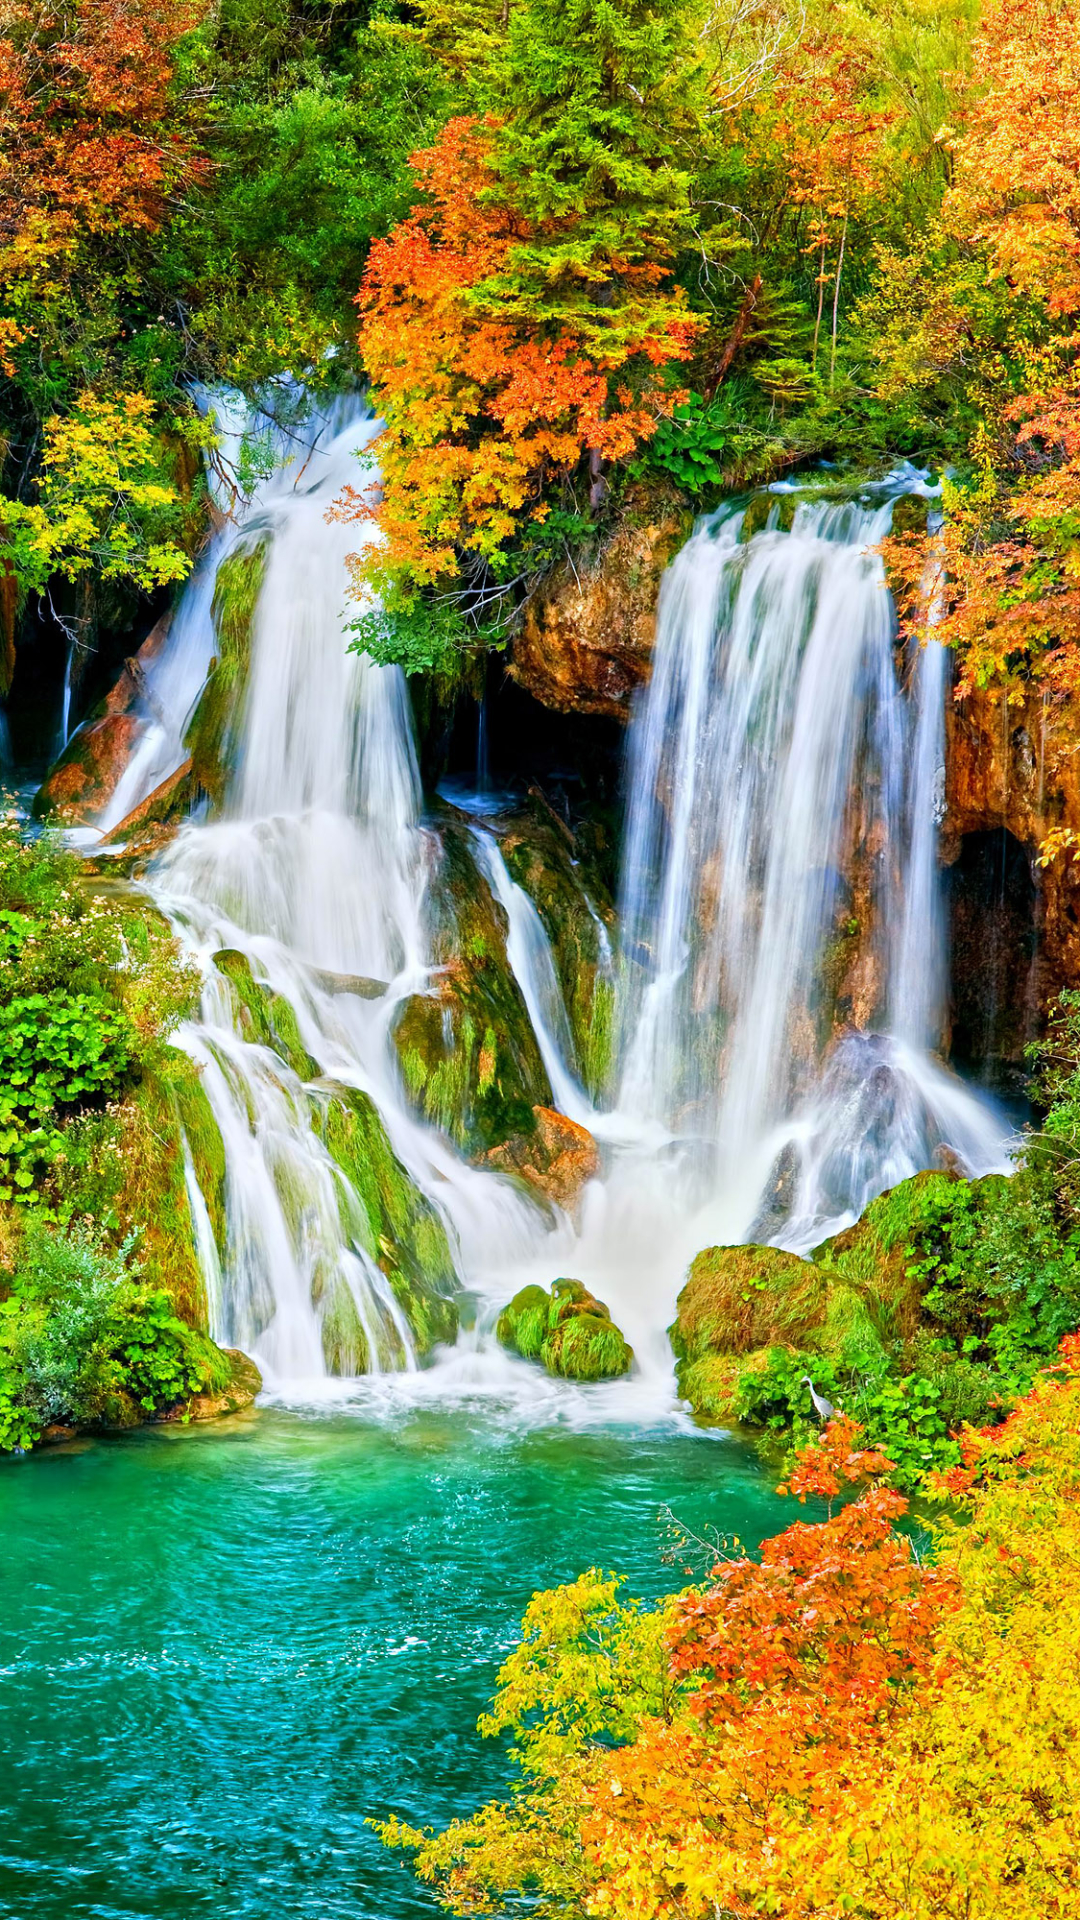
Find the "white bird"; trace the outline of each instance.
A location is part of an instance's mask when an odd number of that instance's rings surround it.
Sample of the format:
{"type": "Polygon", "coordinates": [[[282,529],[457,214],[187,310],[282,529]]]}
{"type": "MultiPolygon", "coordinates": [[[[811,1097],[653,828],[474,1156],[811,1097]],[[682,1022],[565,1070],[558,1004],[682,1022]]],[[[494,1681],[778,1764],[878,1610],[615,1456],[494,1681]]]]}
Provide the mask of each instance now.
{"type": "Polygon", "coordinates": [[[830,1402],[817,1392],[810,1377],[804,1375],[800,1384],[807,1384],[814,1410],[823,1424],[827,1423],[835,1417],[837,1410],[830,1402]]]}

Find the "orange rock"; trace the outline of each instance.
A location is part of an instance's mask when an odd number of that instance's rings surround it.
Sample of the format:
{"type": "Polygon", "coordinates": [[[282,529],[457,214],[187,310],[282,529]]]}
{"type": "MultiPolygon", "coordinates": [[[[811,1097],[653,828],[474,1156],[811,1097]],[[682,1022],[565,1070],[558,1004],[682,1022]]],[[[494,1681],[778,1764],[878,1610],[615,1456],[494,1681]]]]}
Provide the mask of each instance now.
{"type": "Polygon", "coordinates": [[[77,729],[63,755],[49,773],[33,802],[35,814],[59,819],[68,824],[81,824],[94,818],[108,802],[116,788],[141,729],[139,710],[143,695],[145,668],[163,646],[171,625],[172,613],[166,613],[153,627],[135,655],[126,661],[117,679],[92,716],[77,729]]]}
{"type": "Polygon", "coordinates": [[[1034,897],[1034,930],[1038,937],[1024,994],[1033,1012],[1043,1007],[1064,986],[1080,984],[1080,862],[1065,854],[1043,868],[1036,865],[1038,850],[1052,829],[1066,827],[1080,833],[1080,713],[1075,703],[1032,686],[1021,705],[1007,705],[1002,692],[985,689],[949,706],[946,719],[947,751],[946,811],[942,831],[942,859],[950,867],[963,856],[965,836],[1005,829],[1027,856],[1034,897]]]}
{"type": "Polygon", "coordinates": [[[621,524],[592,566],[558,567],[527,610],[521,632],[514,641],[510,672],[538,701],[556,710],[628,718],[633,693],[650,673],[660,577],[689,529],[684,515],[671,512],[646,525],[621,524]]]}
{"type": "Polygon", "coordinates": [[[483,1163],[519,1177],[549,1200],[564,1208],[572,1208],[586,1183],[600,1174],[600,1155],[595,1141],[587,1129],[555,1110],[537,1106],[533,1108],[537,1130],[532,1136],[517,1135],[493,1148],[483,1156],[483,1163]]]}

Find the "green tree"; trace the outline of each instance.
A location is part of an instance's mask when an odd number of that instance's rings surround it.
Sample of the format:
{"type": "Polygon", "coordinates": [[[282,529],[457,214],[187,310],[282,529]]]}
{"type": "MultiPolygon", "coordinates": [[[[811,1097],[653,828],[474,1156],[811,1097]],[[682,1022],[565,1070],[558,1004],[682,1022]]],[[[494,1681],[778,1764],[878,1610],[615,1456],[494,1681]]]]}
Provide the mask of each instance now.
{"type": "Polygon", "coordinates": [[[502,195],[526,228],[509,254],[505,269],[475,289],[474,298],[495,316],[568,330],[597,357],[618,356],[626,341],[640,342],[671,260],[688,233],[694,150],[701,131],[704,66],[690,27],[691,14],[681,0],[521,0],[511,10],[506,34],[494,50],[489,80],[500,123],[495,137],[494,168],[502,195]]]}

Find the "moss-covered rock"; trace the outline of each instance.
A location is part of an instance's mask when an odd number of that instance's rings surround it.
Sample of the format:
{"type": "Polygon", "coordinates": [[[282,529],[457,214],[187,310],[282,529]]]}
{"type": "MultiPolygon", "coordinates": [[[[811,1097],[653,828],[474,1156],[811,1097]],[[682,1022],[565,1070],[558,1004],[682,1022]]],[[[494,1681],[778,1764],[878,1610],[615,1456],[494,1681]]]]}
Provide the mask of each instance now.
{"type": "Polygon", "coordinates": [[[507,918],[476,864],[468,831],[450,818],[442,831],[439,865],[429,888],[430,935],[437,969],[431,991],[410,997],[404,1004],[395,1027],[394,1037],[407,1089],[424,1117],[469,1152],[477,1155],[514,1136],[529,1138],[536,1130],[535,1108],[551,1106],[551,1091],[526,1008],[506,956],[507,918]]]}
{"type": "Polygon", "coordinates": [[[740,1388],[747,1376],[762,1373],[766,1370],[772,1349],[766,1347],[744,1354],[705,1352],[694,1360],[681,1362],[678,1371],[679,1391],[698,1417],[711,1421],[734,1423],[740,1419],[740,1388]]]}
{"type": "Polygon", "coordinates": [[[920,1322],[921,1286],[913,1270],[914,1252],[923,1235],[935,1229],[943,1204],[957,1184],[957,1174],[929,1171],[916,1175],[875,1198],[858,1221],[814,1250],[813,1259],[826,1273],[834,1296],[832,1318],[835,1326],[843,1319],[845,1292],[858,1298],[883,1340],[911,1341],[920,1322]]]}
{"type": "MultiPolygon", "coordinates": [[[[377,1110],[367,1094],[344,1088],[323,1100],[321,1122],[323,1142],[346,1178],[341,1191],[343,1224],[384,1273],[409,1324],[418,1354],[423,1357],[438,1343],[452,1343],[457,1334],[456,1277],[446,1229],[432,1204],[421,1194],[394,1153],[377,1110]]],[[[324,1317],[324,1339],[348,1347],[354,1358],[357,1340],[365,1344],[360,1324],[336,1327],[332,1311],[324,1317]]],[[[346,1311],[344,1303],[338,1303],[338,1318],[346,1311]]]]}
{"type": "Polygon", "coordinates": [[[250,1408],[262,1387],[262,1378],[255,1361],[237,1349],[219,1347],[216,1351],[220,1363],[211,1382],[205,1390],[159,1417],[166,1422],[200,1422],[233,1414],[250,1408]]]}
{"type": "Polygon", "coordinates": [[[678,1317],[670,1332],[681,1392],[701,1416],[730,1420],[755,1399],[751,1374],[803,1366],[839,1386],[871,1367],[922,1371],[939,1328],[924,1301],[928,1277],[952,1260],[949,1231],[958,1205],[970,1233],[972,1214],[992,1205],[1004,1184],[1003,1175],[967,1183],[951,1173],[929,1171],[918,1174],[872,1201],[859,1221],[816,1248],[809,1262],[766,1245],[708,1249],[695,1259],[678,1302],[678,1317]]]}
{"type": "Polygon", "coordinates": [[[591,1094],[598,1097],[606,1084],[611,1063],[614,1027],[615,983],[612,955],[617,916],[606,884],[605,857],[615,838],[614,824],[595,814],[571,824],[554,811],[538,788],[533,790],[525,807],[500,825],[500,849],[511,877],[529,895],[547,933],[569,1024],[574,1053],[571,1063],[591,1094]]]}
{"type": "Polygon", "coordinates": [[[296,1013],[291,1003],[254,977],[249,958],[235,949],[220,949],[214,956],[214,966],[231,984],[238,1025],[245,1038],[268,1047],[281,1056],[303,1081],[318,1074],[318,1065],[302,1045],[296,1013]]]}
{"type": "Polygon", "coordinates": [[[811,1345],[825,1321],[828,1301],[828,1281],[818,1266],[778,1248],[752,1245],[708,1248],[695,1258],[677,1302],[677,1318],[669,1333],[678,1360],[689,1363],[709,1353],[742,1354],[773,1344],[811,1345]]]}
{"type": "Polygon", "coordinates": [[[262,542],[233,551],[222,563],[217,572],[212,608],[218,650],[184,739],[192,764],[192,783],[219,805],[223,797],[231,763],[232,747],[246,690],[253,618],[265,571],[265,546],[262,542]]]}
{"type": "Polygon", "coordinates": [[[575,1279],[563,1278],[555,1281],[550,1292],[535,1284],[521,1290],[504,1309],[497,1322],[496,1335],[502,1345],[526,1359],[540,1362],[551,1375],[585,1381],[616,1379],[629,1371],[633,1363],[633,1352],[611,1319],[609,1310],[575,1279]]]}

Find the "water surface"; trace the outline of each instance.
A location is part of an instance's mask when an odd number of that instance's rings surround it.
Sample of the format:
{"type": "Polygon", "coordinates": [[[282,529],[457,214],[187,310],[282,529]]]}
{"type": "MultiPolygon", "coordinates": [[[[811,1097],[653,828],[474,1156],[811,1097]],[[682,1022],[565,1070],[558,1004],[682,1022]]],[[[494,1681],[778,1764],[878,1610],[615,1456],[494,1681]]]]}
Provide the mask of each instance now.
{"type": "Polygon", "coordinates": [[[505,1752],[474,1732],[531,1592],[599,1563],[628,1573],[632,1590],[655,1596],[680,1580],[661,1558],[668,1538],[657,1512],[669,1504],[689,1526],[737,1533],[752,1546],[793,1516],[749,1451],[726,1436],[669,1431],[520,1429],[491,1410],[425,1408],[382,1423],[344,1413],[307,1416],[266,1410],[209,1428],[156,1430],[0,1465],[0,1913],[9,1920],[404,1920],[438,1910],[364,1825],[365,1816],[395,1812],[419,1824],[463,1813],[506,1781],[505,1752]]]}

